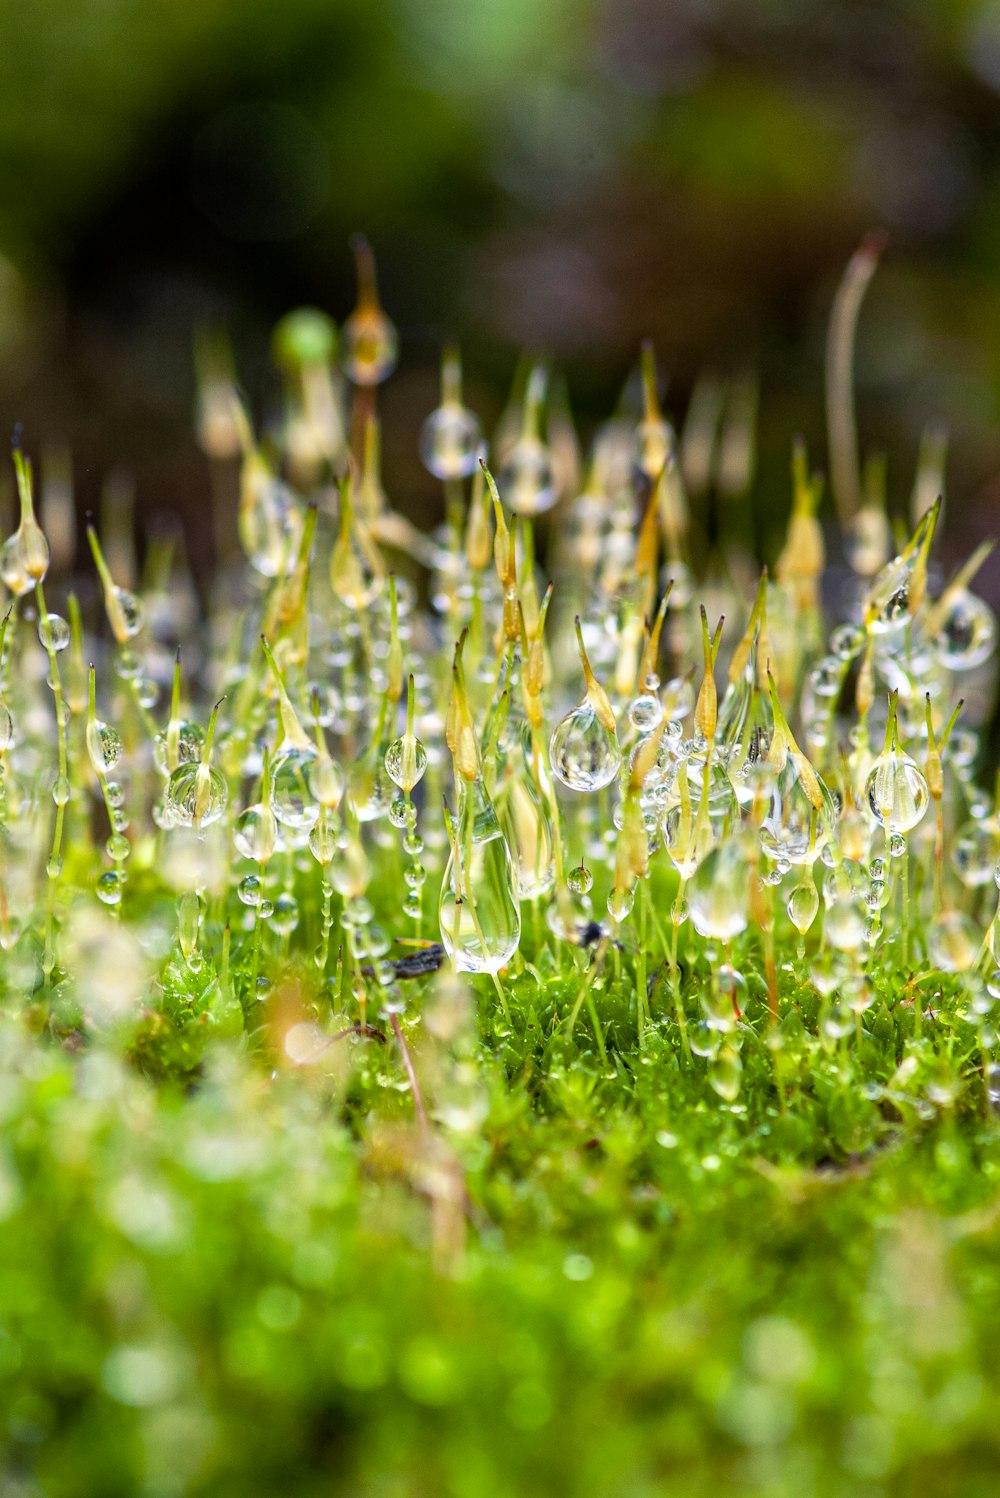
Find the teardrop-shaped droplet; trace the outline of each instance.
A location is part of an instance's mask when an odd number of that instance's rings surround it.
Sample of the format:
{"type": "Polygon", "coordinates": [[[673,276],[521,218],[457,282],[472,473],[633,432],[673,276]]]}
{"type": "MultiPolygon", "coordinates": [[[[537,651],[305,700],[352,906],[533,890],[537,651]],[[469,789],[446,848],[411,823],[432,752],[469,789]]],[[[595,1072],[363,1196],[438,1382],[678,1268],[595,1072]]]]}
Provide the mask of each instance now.
{"type": "Polygon", "coordinates": [[[709,1063],[708,1072],[708,1080],[713,1089],[722,1100],[728,1103],[735,1103],[740,1091],[743,1069],[738,1050],[732,1045],[723,1045],[709,1063]]]}
{"type": "Polygon", "coordinates": [[[439,906],[439,920],[442,943],[461,971],[497,973],[511,959],[520,941],[520,914],[513,858],[493,807],[480,781],[463,788],[455,830],[455,837],[442,884],[439,906]]]}
{"type": "Polygon", "coordinates": [[[602,723],[589,699],[585,699],[563,718],[552,733],[549,749],[552,772],[568,788],[583,792],[591,792],[609,785],[615,778],[621,766],[621,755],[616,733],[602,723]]]}
{"type": "Polygon", "coordinates": [[[271,807],[258,803],[247,808],[237,819],[233,829],[233,841],[237,850],[242,856],[262,865],[267,863],[273,854],[277,837],[276,819],[271,807]]]}
{"type": "Polygon", "coordinates": [[[281,750],[275,757],[272,768],[270,803],[274,817],[283,826],[295,830],[311,828],[319,818],[319,808],[312,795],[309,776],[316,758],[315,752],[310,748],[291,747],[281,750]]]}
{"type": "Polygon", "coordinates": [[[690,917],[695,929],[704,937],[722,941],[731,941],[745,929],[748,923],[750,866],[746,841],[740,835],[727,839],[711,850],[695,869],[687,888],[687,898],[690,917]]]}
{"type": "Polygon", "coordinates": [[[789,896],[786,907],[789,918],[794,927],[804,936],[814,921],[819,909],[819,897],[818,892],[810,877],[805,881],[794,888],[789,896]]]}
{"type": "Polygon", "coordinates": [[[534,899],[548,891],[554,883],[551,828],[546,810],[532,780],[526,776],[512,775],[503,785],[497,801],[498,814],[502,830],[514,857],[520,899],[534,899]]]}
{"type": "Polygon", "coordinates": [[[927,943],[928,957],[938,970],[948,973],[965,972],[975,964],[982,948],[982,935],[968,915],[955,909],[940,912],[931,922],[927,930],[927,943]]]}
{"type": "Polygon", "coordinates": [[[384,761],[386,771],[393,783],[408,793],[422,778],[427,768],[427,754],[419,739],[412,734],[405,734],[392,741],[385,752],[384,761]]]}
{"type": "Polygon", "coordinates": [[[762,848],[779,863],[809,865],[814,862],[829,839],[836,820],[836,806],[824,782],[800,756],[790,753],[774,779],[768,811],[761,826],[760,839],[762,848]]]}
{"type": "Polygon", "coordinates": [[[87,722],[85,738],[89,757],[95,772],[100,775],[108,775],[118,763],[122,754],[122,740],[117,731],[97,718],[87,722]]]}

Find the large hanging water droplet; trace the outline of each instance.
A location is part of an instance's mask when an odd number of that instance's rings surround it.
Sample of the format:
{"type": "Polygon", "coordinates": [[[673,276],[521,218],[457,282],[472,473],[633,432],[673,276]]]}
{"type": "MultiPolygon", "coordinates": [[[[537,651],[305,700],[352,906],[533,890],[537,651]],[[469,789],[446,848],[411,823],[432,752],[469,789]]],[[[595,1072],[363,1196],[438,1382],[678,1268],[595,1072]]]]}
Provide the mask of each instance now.
{"type": "Polygon", "coordinates": [[[404,734],[391,742],[385,753],[384,762],[386,771],[394,783],[403,790],[409,792],[422,778],[427,768],[427,754],[419,739],[411,734],[404,734]]]}
{"type": "Polygon", "coordinates": [[[779,863],[808,865],[814,862],[829,839],[836,820],[836,806],[824,782],[796,755],[790,753],[773,781],[768,811],[761,826],[760,841],[765,851],[779,863]]]}
{"type": "Polygon", "coordinates": [[[480,781],[462,789],[453,847],[444,875],[439,904],[439,922],[443,945],[461,971],[497,973],[511,959],[520,941],[520,913],[513,859],[494,809],[480,781]]]}
{"type": "Polygon", "coordinates": [[[273,854],[277,836],[276,819],[270,807],[258,803],[247,808],[237,819],[233,829],[233,841],[237,851],[244,857],[260,865],[266,864],[273,854]]]}
{"type": "Polygon", "coordinates": [[[748,857],[750,851],[743,837],[735,836],[714,847],[697,866],[687,887],[687,899],[691,922],[703,937],[729,942],[745,930],[748,922],[749,882],[751,867],[748,857]]]}
{"type": "Polygon", "coordinates": [[[534,899],[548,891],[553,885],[552,835],[548,815],[533,782],[525,776],[512,775],[503,785],[497,799],[498,814],[503,833],[514,856],[520,899],[534,899]]]}
{"type": "Polygon", "coordinates": [[[196,764],[183,764],[170,775],[165,792],[165,801],[168,814],[174,825],[207,827],[221,818],[228,802],[228,787],[224,775],[217,769],[196,764]]]}
{"type": "Polygon", "coordinates": [[[316,760],[316,753],[310,748],[293,748],[282,749],[275,757],[272,770],[270,802],[274,816],[282,826],[295,830],[311,828],[319,818],[319,807],[312,797],[310,782],[310,772],[316,760]]]}
{"type": "Polygon", "coordinates": [[[969,917],[963,912],[956,910],[942,911],[927,927],[927,944],[928,956],[936,968],[946,973],[965,972],[975,964],[982,946],[982,937],[969,917]]]}
{"type": "Polygon", "coordinates": [[[616,733],[602,723],[589,699],[585,699],[563,718],[553,731],[549,747],[552,772],[564,785],[576,791],[591,792],[609,785],[615,778],[621,766],[621,756],[616,733]]]}
{"type": "Polygon", "coordinates": [[[933,646],[937,658],[942,665],[953,671],[970,670],[988,660],[993,652],[996,640],[997,626],[996,616],[985,602],[966,589],[957,589],[948,597],[944,614],[939,623],[933,646]]]}
{"type": "Polygon", "coordinates": [[[926,813],[929,799],[928,785],[923,775],[913,760],[901,750],[889,749],[877,757],[870,771],[866,784],[866,799],[872,814],[881,825],[897,833],[905,833],[917,825],[926,813]]]}

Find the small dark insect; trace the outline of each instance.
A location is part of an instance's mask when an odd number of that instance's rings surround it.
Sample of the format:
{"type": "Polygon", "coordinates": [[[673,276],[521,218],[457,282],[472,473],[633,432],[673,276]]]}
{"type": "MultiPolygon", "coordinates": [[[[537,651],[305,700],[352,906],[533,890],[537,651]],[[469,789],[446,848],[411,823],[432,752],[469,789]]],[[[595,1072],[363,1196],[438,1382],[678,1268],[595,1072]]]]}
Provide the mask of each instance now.
{"type": "MultiPolygon", "coordinates": [[[[446,952],[442,943],[434,942],[402,958],[391,960],[395,979],[417,978],[438,971],[443,963],[446,952]]],[[[374,973],[374,969],[370,964],[360,968],[363,975],[371,977],[374,973]]]]}

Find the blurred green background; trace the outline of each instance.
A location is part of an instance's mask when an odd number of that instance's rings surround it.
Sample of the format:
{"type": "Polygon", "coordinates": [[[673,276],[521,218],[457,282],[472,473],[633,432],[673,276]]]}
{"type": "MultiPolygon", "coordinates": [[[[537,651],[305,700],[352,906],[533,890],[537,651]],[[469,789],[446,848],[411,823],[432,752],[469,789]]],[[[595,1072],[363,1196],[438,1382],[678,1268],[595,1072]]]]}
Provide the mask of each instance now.
{"type": "Polygon", "coordinates": [[[441,341],[462,341],[470,403],[495,420],[521,347],[546,353],[564,373],[584,435],[613,407],[644,335],[655,339],[673,413],[680,418],[700,371],[760,371],[762,411],[760,496],[776,515],[786,502],[789,438],[803,430],[823,463],[822,352],[828,306],[844,263],[866,229],[885,227],[891,242],[863,312],[858,362],[863,443],[887,451],[891,502],[905,508],[921,428],[939,417],[952,434],[948,473],[953,523],[971,537],[987,530],[1000,490],[1000,6],[975,0],[390,0],[37,0],[19,7],[7,1],[0,24],[0,417],[24,420],[30,447],[65,438],[73,447],[80,507],[94,506],[107,470],[122,464],[136,476],[141,515],[181,509],[196,556],[206,475],[191,435],[193,326],[223,316],[233,335],[243,381],[259,413],[274,395],[266,348],[272,323],[293,304],[315,303],[342,319],[354,298],[348,234],[363,229],[377,248],[384,301],[402,331],[402,367],[384,391],[387,486],[399,507],[417,512],[434,494],[415,457],[420,420],[434,403],[441,341]]]}

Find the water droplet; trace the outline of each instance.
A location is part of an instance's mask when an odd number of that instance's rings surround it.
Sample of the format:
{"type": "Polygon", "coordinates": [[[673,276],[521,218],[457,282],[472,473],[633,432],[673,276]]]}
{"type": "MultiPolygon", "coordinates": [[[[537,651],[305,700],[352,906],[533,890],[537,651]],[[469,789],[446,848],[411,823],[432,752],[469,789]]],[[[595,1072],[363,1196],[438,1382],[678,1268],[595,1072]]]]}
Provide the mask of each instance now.
{"type": "Polygon", "coordinates": [[[992,879],[997,856],[997,835],[993,828],[981,822],[969,821],[956,833],[952,849],[952,860],[959,878],[966,887],[973,888],[989,884],[992,879]]]}
{"type": "Polygon", "coordinates": [[[255,875],[247,875],[241,880],[237,891],[239,898],[243,904],[249,907],[254,907],[259,905],[261,897],[261,880],[255,875]]]}
{"type": "Polygon", "coordinates": [[[687,888],[687,899],[692,924],[702,936],[729,942],[747,927],[748,919],[748,902],[750,865],[748,861],[748,844],[738,835],[727,839],[711,850],[695,869],[687,888]]]}
{"type": "Polygon", "coordinates": [[[120,903],[122,895],[122,878],[118,872],[109,870],[101,874],[96,883],[96,892],[100,900],[106,905],[113,906],[120,903]]]}
{"type": "Polygon", "coordinates": [[[299,919],[299,907],[295,897],[288,893],[282,893],[275,899],[273,914],[271,918],[272,927],[279,935],[286,936],[291,935],[298,925],[299,919]]]}
{"type": "Polygon", "coordinates": [[[708,1069],[708,1079],[712,1088],[721,1099],[730,1104],[735,1103],[740,1091],[743,1067],[738,1051],[733,1046],[723,1045],[710,1061],[708,1069]]]}
{"type": "Polygon", "coordinates": [[[123,748],[121,738],[117,731],[100,720],[93,719],[87,722],[85,737],[89,758],[96,773],[103,776],[111,772],[120,760],[123,748]]]}
{"type": "Polygon", "coordinates": [[[130,856],[131,846],[127,838],[119,832],[114,832],[107,840],[105,846],[109,857],[116,863],[125,861],[130,856]]]}
{"type": "Polygon", "coordinates": [[[408,792],[422,779],[427,767],[427,754],[419,739],[411,734],[404,734],[391,742],[384,755],[385,768],[391,780],[401,789],[408,792]]]}
{"type": "Polygon", "coordinates": [[[966,589],[957,589],[949,597],[933,643],[936,656],[942,665],[953,671],[966,671],[982,664],[992,655],[996,641],[997,625],[996,616],[986,603],[966,589]]]}
{"type": "Polygon", "coordinates": [[[814,921],[819,909],[819,896],[813,881],[809,880],[796,886],[789,896],[786,907],[789,919],[803,937],[814,921]]]}
{"type": "Polygon", "coordinates": [[[500,785],[495,802],[500,825],[514,858],[517,874],[519,895],[522,900],[538,898],[552,887],[554,881],[551,828],[548,815],[533,781],[527,776],[514,773],[506,777],[500,785]]]}
{"type": "Polygon", "coordinates": [[[927,945],[928,955],[933,964],[944,973],[967,972],[975,963],[981,947],[981,936],[970,918],[963,912],[956,910],[946,910],[932,920],[927,929],[927,945]]]}
{"type": "Polygon", "coordinates": [[[439,903],[439,920],[442,942],[461,970],[496,973],[510,960],[520,941],[520,916],[513,859],[492,804],[480,780],[461,788],[454,843],[445,871],[439,903]]]}
{"type": "Polygon", "coordinates": [[[193,763],[185,763],[174,770],[167,782],[165,797],[167,811],[174,825],[207,827],[221,818],[228,802],[228,787],[224,775],[217,769],[193,763]]]}
{"type": "Polygon", "coordinates": [[[282,826],[292,829],[307,829],[314,825],[319,815],[319,807],[313,799],[308,774],[315,763],[316,755],[312,749],[291,747],[280,750],[274,758],[270,796],[270,805],[275,818],[282,826]]]}
{"type": "Polygon", "coordinates": [[[589,699],[585,700],[563,718],[553,731],[550,742],[550,759],[553,775],[571,790],[591,792],[609,785],[615,778],[621,766],[621,756],[616,733],[603,724],[589,699]]]}
{"type": "Polygon", "coordinates": [[[53,784],[52,791],[52,798],[56,806],[65,806],[69,802],[71,795],[71,785],[69,779],[65,776],[58,776],[53,784]]]}
{"type": "Polygon", "coordinates": [[[170,753],[175,751],[177,765],[199,761],[203,753],[205,737],[202,728],[195,721],[179,720],[176,724],[158,733],[154,741],[153,754],[156,767],[162,775],[167,776],[171,773],[170,753]]]}
{"type": "Polygon", "coordinates": [[[593,888],[593,875],[589,868],[582,864],[571,868],[567,875],[567,885],[572,892],[579,895],[588,895],[593,888]]]}
{"type": "Polygon", "coordinates": [[[631,701],[628,708],[629,721],[640,734],[648,734],[658,727],[664,716],[663,706],[656,694],[644,693],[631,701]]]}
{"type": "Polygon", "coordinates": [[[824,923],[824,934],[829,944],[840,951],[856,951],[862,944],[865,937],[865,915],[864,908],[854,897],[846,896],[835,900],[826,913],[824,923]]]}
{"type": "Polygon", "coordinates": [[[629,916],[634,906],[634,887],[624,889],[612,889],[607,898],[607,910],[614,920],[621,922],[629,916]]]}
{"type": "Polygon", "coordinates": [[[537,436],[523,435],[513,446],[502,468],[497,484],[506,504],[517,514],[532,516],[548,511],[556,502],[558,494],[550,449],[537,436]]]}
{"type": "Polygon", "coordinates": [[[43,647],[58,652],[65,650],[70,643],[71,637],[70,627],[66,620],[55,614],[49,613],[39,618],[37,630],[39,640],[43,647]]]}
{"type": "Polygon", "coordinates": [[[483,438],[480,422],[472,411],[456,402],[445,402],[428,416],[421,430],[419,448],[421,461],[433,476],[441,480],[456,480],[468,477],[475,471],[482,446],[483,438]]]}
{"type": "Polygon", "coordinates": [[[274,852],[277,835],[276,819],[270,807],[258,803],[245,809],[238,817],[233,828],[233,844],[240,855],[260,865],[267,864],[274,852]]]}
{"type": "Polygon", "coordinates": [[[926,780],[914,761],[900,749],[889,749],[877,757],[868,775],[865,794],[871,813],[882,826],[899,833],[905,833],[917,825],[926,813],[929,799],[929,792],[926,780]]]}

